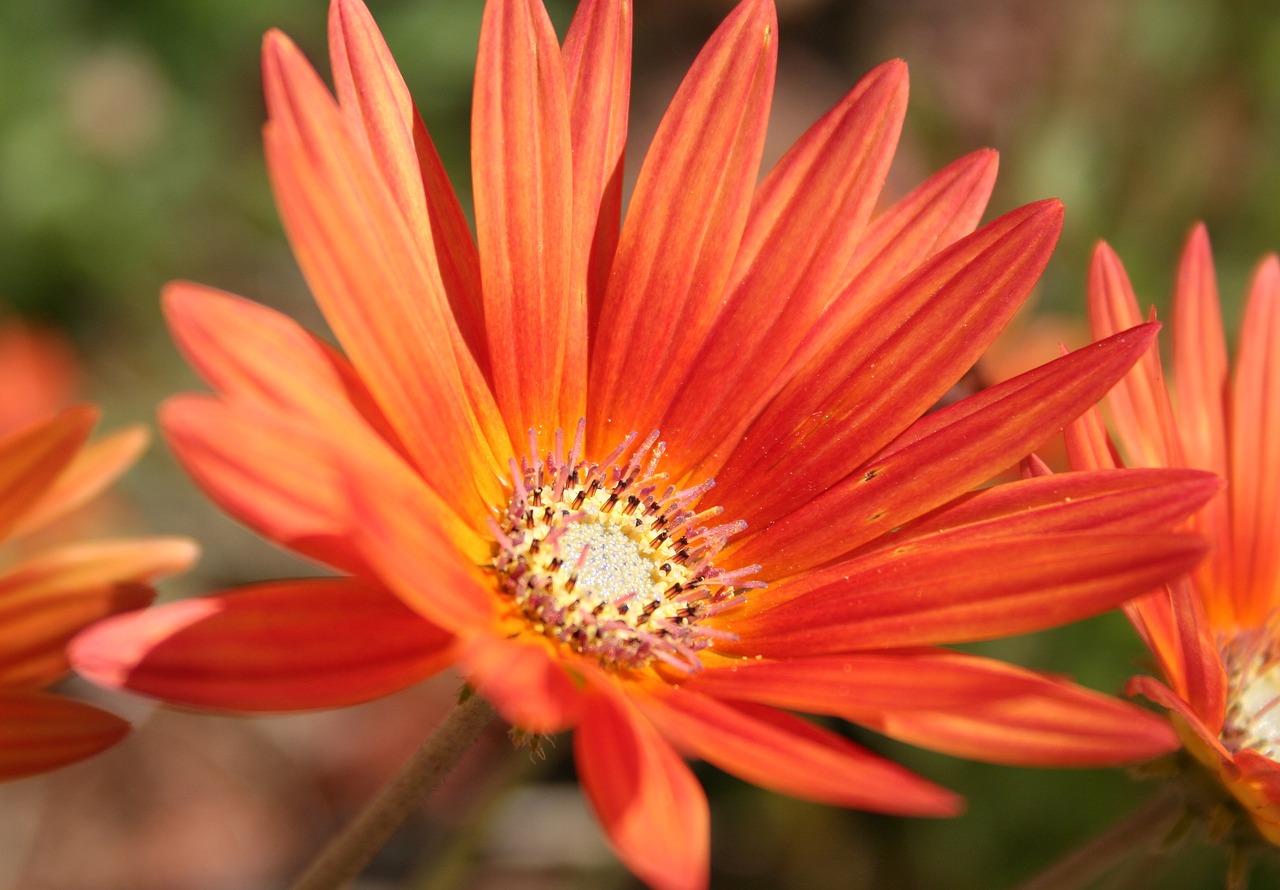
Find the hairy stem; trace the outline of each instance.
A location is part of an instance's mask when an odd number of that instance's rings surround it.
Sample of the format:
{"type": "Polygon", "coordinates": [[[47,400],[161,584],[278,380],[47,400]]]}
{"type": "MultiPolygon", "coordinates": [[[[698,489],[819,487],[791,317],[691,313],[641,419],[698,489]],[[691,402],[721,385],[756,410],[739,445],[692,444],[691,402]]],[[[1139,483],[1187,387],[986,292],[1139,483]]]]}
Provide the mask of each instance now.
{"type": "Polygon", "coordinates": [[[337,890],[356,878],[418,804],[436,788],[447,774],[458,762],[495,716],[492,706],[477,694],[469,694],[454,709],[404,765],[391,781],[325,848],[293,885],[291,890],[337,890]]]}

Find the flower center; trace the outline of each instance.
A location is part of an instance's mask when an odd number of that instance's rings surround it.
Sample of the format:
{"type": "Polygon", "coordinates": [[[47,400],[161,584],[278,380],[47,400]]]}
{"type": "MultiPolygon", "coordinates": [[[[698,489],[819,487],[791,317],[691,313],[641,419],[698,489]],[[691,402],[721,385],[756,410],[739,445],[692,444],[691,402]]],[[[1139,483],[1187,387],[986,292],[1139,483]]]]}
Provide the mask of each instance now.
{"type": "Polygon", "coordinates": [[[632,451],[637,436],[633,432],[599,464],[581,457],[585,423],[580,421],[572,449],[565,455],[562,434],[557,430],[555,449],[541,459],[531,433],[530,458],[511,462],[513,497],[493,525],[496,543],[493,565],[502,591],[534,630],[609,667],[640,668],[658,660],[690,673],[700,667],[699,652],[732,635],[711,625],[709,618],[742,600],[741,590],[764,586],[760,581],[742,580],[759,570],[757,565],[726,572],[712,561],[730,537],[745,528],[745,522],[712,524],[722,508],[697,509],[699,499],[714,486],[711,480],[678,492],[656,468],[665,449],[655,432],[632,451]]]}
{"type": "Polygon", "coordinates": [[[1280,663],[1272,649],[1272,633],[1265,628],[1239,635],[1223,648],[1223,658],[1228,678],[1228,701],[1222,736],[1223,744],[1234,753],[1249,748],[1272,759],[1280,759],[1280,663]]]}

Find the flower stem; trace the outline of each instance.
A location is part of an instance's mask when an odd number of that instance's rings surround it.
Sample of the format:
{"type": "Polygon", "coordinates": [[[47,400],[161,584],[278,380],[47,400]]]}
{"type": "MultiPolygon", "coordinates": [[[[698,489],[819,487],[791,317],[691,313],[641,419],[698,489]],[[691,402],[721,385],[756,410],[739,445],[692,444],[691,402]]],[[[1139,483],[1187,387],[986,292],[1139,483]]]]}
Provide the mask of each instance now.
{"type": "Polygon", "coordinates": [[[1186,811],[1178,794],[1167,792],[1158,794],[1117,823],[1070,853],[1022,885],[1018,890],[1073,890],[1086,886],[1102,876],[1129,856],[1152,851],[1165,841],[1186,811]]]}
{"type": "Polygon", "coordinates": [[[405,764],[392,780],[324,849],[292,886],[292,890],[337,890],[356,878],[418,804],[436,788],[496,715],[492,706],[480,696],[468,691],[453,710],[405,764]]]}

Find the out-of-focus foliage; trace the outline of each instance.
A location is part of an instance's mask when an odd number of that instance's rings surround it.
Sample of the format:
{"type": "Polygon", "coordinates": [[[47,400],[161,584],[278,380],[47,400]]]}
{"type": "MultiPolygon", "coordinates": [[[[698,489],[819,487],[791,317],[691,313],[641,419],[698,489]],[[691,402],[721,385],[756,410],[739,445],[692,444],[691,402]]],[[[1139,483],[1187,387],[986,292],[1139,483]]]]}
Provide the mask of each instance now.
{"type": "MultiPolygon", "coordinates": [[[[1142,300],[1166,307],[1176,253],[1193,219],[1208,221],[1232,329],[1247,272],[1261,252],[1280,248],[1280,15],[1268,3],[1206,0],[1075,0],[779,0],[781,28],[773,158],[875,62],[901,55],[911,66],[912,100],[891,191],[901,192],[952,158],[985,145],[1001,150],[1002,168],[992,213],[1053,194],[1068,202],[1067,230],[1041,290],[1040,308],[1069,318],[1037,340],[1043,319],[1022,321],[1024,360],[1047,361],[1082,313],[1086,262],[1095,239],[1106,238],[1121,252],[1142,300]]],[[[66,328],[86,358],[91,397],[106,404],[108,426],[150,417],[159,399],[195,384],[164,335],[156,294],[165,279],[189,277],[275,305],[322,331],[276,220],[260,151],[259,41],[269,26],[287,31],[325,70],[325,0],[13,0],[0,4],[0,308],[66,328]]],[[[1,858],[0,880],[57,888],[82,886],[87,873],[102,887],[182,887],[182,854],[210,886],[274,885],[331,826],[314,815],[318,806],[354,806],[439,716],[420,696],[395,699],[352,716],[244,722],[166,714],[118,752],[35,786],[0,791],[1,858]],[[179,796],[187,826],[240,821],[254,830],[234,835],[193,828],[173,841],[174,819],[145,817],[149,807],[179,796]],[[124,793],[133,794],[124,830],[94,846],[124,793]],[[172,775],[215,776],[176,792],[172,775]],[[30,812],[78,808],[36,824],[30,812]],[[151,863],[146,881],[119,863],[151,863]],[[93,870],[74,874],[70,848],[93,870]],[[285,851],[273,859],[253,844],[285,851]]],[[[970,797],[969,815],[944,823],[887,819],[789,801],[704,771],[713,806],[716,886],[752,888],[1008,887],[1124,815],[1151,791],[1118,772],[1043,772],[977,766],[860,738],[970,797]]],[[[457,184],[467,184],[470,87],[482,0],[372,0],[371,4],[457,184]]],[[[131,491],[155,531],[195,534],[207,546],[202,568],[183,582],[191,590],[296,572],[287,559],[215,515],[158,446],[130,480],[131,491]]],[[[726,0],[637,2],[632,169],[687,63],[731,4],[726,0]]],[[[1077,627],[987,647],[1020,663],[1074,674],[1097,688],[1117,691],[1141,652],[1128,626],[1114,614],[1077,627]]],[[[386,877],[416,873],[421,887],[472,886],[467,861],[488,861],[490,887],[530,875],[533,865],[493,864],[496,848],[483,829],[464,831],[441,871],[421,865],[461,829],[438,806],[405,833],[381,866],[386,877]]],[[[1127,886],[1220,887],[1225,855],[1201,847],[1175,859],[1142,864],[1127,886]]],[[[597,843],[537,872],[547,887],[631,886],[622,874],[601,870],[597,843]]],[[[593,830],[570,811],[551,820],[569,835],[593,830]]],[[[552,765],[528,775],[567,778],[563,750],[552,749],[552,765]]],[[[1276,868],[1256,868],[1253,887],[1275,886],[1276,868]]],[[[562,27],[573,0],[557,0],[551,14],[562,27]]]]}

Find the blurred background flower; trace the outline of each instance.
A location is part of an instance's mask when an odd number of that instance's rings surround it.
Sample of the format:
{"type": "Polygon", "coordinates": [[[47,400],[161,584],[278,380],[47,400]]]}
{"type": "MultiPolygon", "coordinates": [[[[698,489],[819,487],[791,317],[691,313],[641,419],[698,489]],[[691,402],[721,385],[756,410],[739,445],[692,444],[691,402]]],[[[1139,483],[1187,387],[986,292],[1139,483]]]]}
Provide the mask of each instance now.
{"type": "MultiPolygon", "coordinates": [[[[1141,302],[1166,307],[1173,264],[1189,222],[1203,218],[1214,233],[1223,295],[1242,294],[1253,258],[1280,245],[1280,17],[1263,4],[1184,0],[1080,0],[1069,5],[1017,0],[780,0],[780,64],[768,164],[873,64],[900,55],[911,65],[912,102],[888,193],[894,195],[961,154],[988,145],[1003,155],[992,215],[1048,195],[1067,201],[1067,229],[1041,286],[1035,313],[1020,319],[974,380],[988,383],[1057,356],[1057,342],[1085,343],[1084,288],[1088,252],[1103,237],[1124,256],[1141,302]]],[[[61,329],[84,358],[87,397],[103,405],[108,428],[150,419],[160,398],[196,385],[163,332],[156,297],[163,281],[178,277],[204,281],[272,305],[323,330],[278,227],[261,156],[260,38],[268,26],[282,27],[316,62],[324,59],[325,0],[172,0],[156,3],[44,0],[0,4],[0,311],[61,329]]],[[[112,700],[144,728],[106,756],[44,778],[0,787],[0,888],[212,888],[277,886],[433,725],[454,691],[445,680],[343,713],[247,721],[185,715],[112,700]]],[[[715,884],[727,887],[994,887],[1011,885],[1130,810],[1147,793],[1122,774],[1019,771],[947,760],[868,736],[859,739],[970,797],[970,812],[959,820],[931,822],[883,818],[799,803],[700,770],[713,800],[715,884]]],[[[548,763],[529,763],[490,737],[447,791],[402,833],[377,866],[383,885],[532,887],[631,886],[602,850],[578,797],[559,782],[572,775],[563,750],[550,749],[548,763]]],[[[478,0],[373,0],[372,7],[457,184],[466,187],[471,79],[482,5],[478,0]]],[[[202,564],[167,588],[171,596],[299,572],[298,564],[213,511],[157,445],[123,483],[144,528],[201,539],[202,564]]],[[[632,140],[643,147],[693,55],[732,4],[727,0],[646,0],[637,10],[632,140]]],[[[1115,692],[1142,656],[1140,643],[1118,615],[1074,628],[983,646],[982,651],[1039,668],[1073,672],[1086,684],[1115,692]]],[[[1223,854],[1203,850],[1146,867],[1138,886],[1219,886],[1223,854]]],[[[1280,869],[1262,867],[1252,886],[1280,886],[1280,869]]],[[[558,26],[568,22],[572,0],[548,3],[558,26]]],[[[1239,303],[1224,306],[1228,329],[1239,324],[1239,303]]]]}

